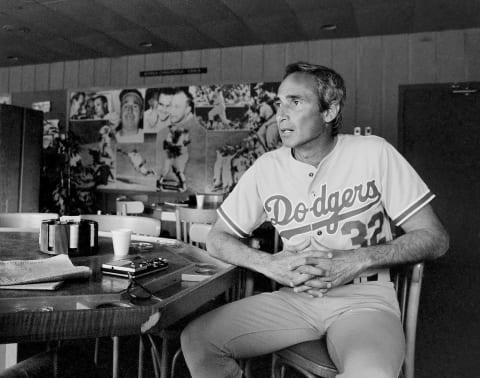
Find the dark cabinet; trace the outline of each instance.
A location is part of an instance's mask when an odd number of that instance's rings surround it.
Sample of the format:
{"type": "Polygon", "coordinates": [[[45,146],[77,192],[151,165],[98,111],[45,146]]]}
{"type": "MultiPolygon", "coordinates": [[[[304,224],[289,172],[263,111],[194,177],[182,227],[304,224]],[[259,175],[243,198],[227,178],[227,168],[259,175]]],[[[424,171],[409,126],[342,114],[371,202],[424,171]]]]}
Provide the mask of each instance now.
{"type": "Polygon", "coordinates": [[[0,212],[39,212],[39,197],[42,141],[43,131],[43,113],[35,110],[9,105],[0,105],[0,212]]]}

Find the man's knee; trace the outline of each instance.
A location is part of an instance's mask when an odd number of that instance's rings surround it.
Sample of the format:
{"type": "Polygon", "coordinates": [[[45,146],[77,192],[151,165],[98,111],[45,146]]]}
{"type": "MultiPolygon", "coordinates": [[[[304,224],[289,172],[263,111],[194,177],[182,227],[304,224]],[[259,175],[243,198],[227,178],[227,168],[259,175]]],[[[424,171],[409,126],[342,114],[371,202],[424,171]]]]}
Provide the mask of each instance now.
{"type": "Polygon", "coordinates": [[[181,342],[182,350],[187,353],[191,349],[196,349],[196,345],[205,345],[204,341],[205,342],[207,338],[206,334],[206,330],[198,318],[187,325],[181,334],[181,339],[180,337],[181,342]]]}
{"type": "Polygon", "coordinates": [[[349,368],[342,373],[337,376],[337,378],[398,378],[398,373],[393,372],[390,368],[386,367],[378,366],[366,366],[360,367],[356,366],[358,367],[353,367],[349,368]]]}

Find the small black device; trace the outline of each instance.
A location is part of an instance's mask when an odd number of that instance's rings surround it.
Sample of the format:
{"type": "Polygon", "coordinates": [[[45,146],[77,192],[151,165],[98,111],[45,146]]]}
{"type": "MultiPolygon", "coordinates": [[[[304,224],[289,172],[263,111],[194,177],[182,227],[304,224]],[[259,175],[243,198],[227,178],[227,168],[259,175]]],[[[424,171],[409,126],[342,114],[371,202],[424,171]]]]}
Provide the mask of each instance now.
{"type": "Polygon", "coordinates": [[[107,262],[102,264],[101,269],[102,273],[126,278],[137,278],[164,270],[169,267],[168,262],[166,259],[159,257],[147,259],[141,256],[136,256],[131,258],[107,262]]]}

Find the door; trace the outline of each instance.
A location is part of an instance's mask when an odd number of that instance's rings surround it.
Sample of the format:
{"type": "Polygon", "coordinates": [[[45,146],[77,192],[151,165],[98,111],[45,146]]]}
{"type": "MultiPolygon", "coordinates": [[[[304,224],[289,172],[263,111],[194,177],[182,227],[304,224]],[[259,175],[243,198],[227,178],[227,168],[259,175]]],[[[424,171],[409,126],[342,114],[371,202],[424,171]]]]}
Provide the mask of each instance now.
{"type": "Polygon", "coordinates": [[[43,127],[43,113],[39,111],[30,109],[24,109],[23,140],[21,178],[19,187],[21,198],[19,211],[24,212],[39,212],[40,183],[42,149],[43,127]]]}
{"type": "Polygon", "coordinates": [[[477,372],[480,359],[480,208],[480,83],[466,83],[459,86],[445,85],[423,85],[401,86],[400,91],[399,123],[400,127],[400,149],[437,196],[431,204],[450,233],[450,249],[444,257],[427,264],[419,312],[417,347],[417,378],[444,377],[470,377],[477,372]]]}
{"type": "Polygon", "coordinates": [[[18,211],[19,190],[19,182],[21,162],[21,148],[23,116],[23,109],[17,107],[6,105],[0,105],[0,212],[14,212],[18,211]]]}

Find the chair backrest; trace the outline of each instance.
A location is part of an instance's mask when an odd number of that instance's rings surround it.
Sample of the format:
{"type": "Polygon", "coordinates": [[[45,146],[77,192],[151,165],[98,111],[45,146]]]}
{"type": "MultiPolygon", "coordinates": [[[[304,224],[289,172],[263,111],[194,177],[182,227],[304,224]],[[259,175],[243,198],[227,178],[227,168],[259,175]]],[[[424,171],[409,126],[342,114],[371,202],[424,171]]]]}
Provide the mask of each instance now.
{"type": "Polygon", "coordinates": [[[408,378],[414,378],[414,372],[415,351],[416,335],[416,331],[420,298],[424,269],[424,262],[411,265],[403,265],[392,269],[392,279],[396,289],[401,311],[401,318],[405,334],[406,342],[406,355],[402,369],[403,377],[408,378]]]}
{"type": "Polygon", "coordinates": [[[190,225],[189,235],[190,243],[203,249],[207,249],[206,248],[207,237],[213,225],[211,224],[204,224],[194,223],[190,225]]]}
{"type": "Polygon", "coordinates": [[[116,203],[116,214],[119,215],[140,214],[144,213],[144,203],[141,201],[127,201],[117,200],[116,203]]]}
{"type": "Polygon", "coordinates": [[[58,219],[59,215],[55,213],[0,213],[0,228],[3,228],[3,231],[24,231],[39,232],[41,224],[43,220],[58,219]]]}
{"type": "Polygon", "coordinates": [[[126,228],[131,229],[134,234],[138,234],[150,236],[160,236],[161,224],[160,220],[148,217],[134,216],[107,215],[87,214],[83,214],[79,216],[82,219],[87,219],[96,221],[98,223],[99,231],[105,231],[109,232],[113,229],[122,228],[126,228]]]}
{"type": "Polygon", "coordinates": [[[178,207],[176,210],[176,238],[187,243],[193,244],[198,242],[203,243],[206,241],[206,236],[211,226],[216,220],[218,216],[215,209],[202,209],[196,208],[178,207]],[[200,225],[209,225],[210,227],[203,226],[201,227],[193,226],[193,233],[190,228],[195,224],[200,225]],[[193,234],[193,238],[200,239],[204,236],[205,240],[191,240],[193,234]]]}
{"type": "Polygon", "coordinates": [[[220,205],[223,201],[225,198],[225,193],[196,193],[204,196],[204,203],[207,204],[211,204],[220,205]]]}

